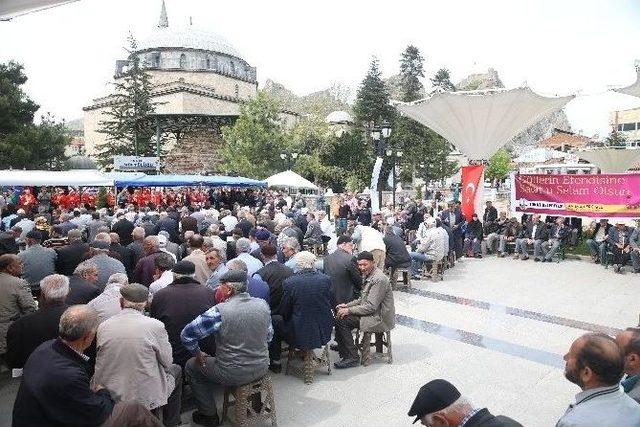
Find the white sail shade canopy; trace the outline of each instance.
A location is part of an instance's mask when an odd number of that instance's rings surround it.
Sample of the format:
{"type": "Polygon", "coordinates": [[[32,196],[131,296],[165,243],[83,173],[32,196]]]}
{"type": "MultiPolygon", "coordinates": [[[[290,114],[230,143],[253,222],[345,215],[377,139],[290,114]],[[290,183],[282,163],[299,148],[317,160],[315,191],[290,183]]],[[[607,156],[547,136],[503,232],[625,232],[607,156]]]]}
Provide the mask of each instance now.
{"type": "Polygon", "coordinates": [[[408,104],[398,104],[397,108],[407,116],[432,129],[446,139],[471,160],[487,160],[499,149],[520,133],[544,117],[563,108],[574,96],[552,98],[540,96],[527,88],[517,88],[510,90],[499,90],[456,92],[442,92],[425,99],[408,104]]]}
{"type": "Polygon", "coordinates": [[[604,149],[599,149],[575,152],[579,157],[592,163],[599,167],[602,173],[623,173],[640,161],[640,149],[630,149],[606,148],[604,149]]]}
{"type": "Polygon", "coordinates": [[[314,184],[298,174],[290,170],[278,173],[269,177],[265,180],[267,183],[268,187],[279,187],[314,190],[318,190],[318,187],[314,184]]]}
{"type": "Polygon", "coordinates": [[[62,5],[68,3],[74,2],[79,0],[2,0],[0,3],[0,20],[7,20],[25,14],[62,5]]]}
{"type": "Polygon", "coordinates": [[[19,186],[85,186],[89,187],[100,186],[114,186],[114,180],[106,177],[96,170],[47,171],[43,170],[0,170],[0,186],[6,186],[10,187],[19,186]]]}
{"type": "Polygon", "coordinates": [[[636,82],[629,86],[622,88],[614,89],[615,92],[621,93],[637,97],[640,97],[640,68],[637,73],[636,82]]]}

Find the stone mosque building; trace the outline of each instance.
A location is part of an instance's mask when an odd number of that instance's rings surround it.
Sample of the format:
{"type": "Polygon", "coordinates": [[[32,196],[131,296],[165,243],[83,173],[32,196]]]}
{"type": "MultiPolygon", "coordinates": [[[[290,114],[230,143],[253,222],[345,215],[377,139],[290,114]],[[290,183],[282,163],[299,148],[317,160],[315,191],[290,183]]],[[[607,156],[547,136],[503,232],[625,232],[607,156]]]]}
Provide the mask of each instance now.
{"type": "MultiPolygon", "coordinates": [[[[212,32],[190,25],[183,27],[170,27],[165,5],[163,0],[159,23],[149,38],[138,41],[137,50],[131,55],[137,55],[142,65],[151,77],[153,101],[157,103],[154,116],[150,118],[166,140],[164,150],[169,153],[164,160],[164,171],[172,173],[198,173],[217,171],[219,162],[217,151],[222,143],[220,127],[233,124],[239,114],[241,105],[255,95],[258,89],[257,72],[227,40],[212,32]]],[[[115,102],[110,94],[93,100],[91,105],[84,107],[84,123],[85,153],[90,156],[96,154],[98,145],[106,141],[106,135],[98,132],[100,122],[106,119],[105,113],[115,102]]],[[[116,62],[115,80],[128,64],[128,60],[120,60],[116,62]]],[[[297,116],[294,112],[283,111],[281,117],[288,123],[295,121],[297,116]]]]}

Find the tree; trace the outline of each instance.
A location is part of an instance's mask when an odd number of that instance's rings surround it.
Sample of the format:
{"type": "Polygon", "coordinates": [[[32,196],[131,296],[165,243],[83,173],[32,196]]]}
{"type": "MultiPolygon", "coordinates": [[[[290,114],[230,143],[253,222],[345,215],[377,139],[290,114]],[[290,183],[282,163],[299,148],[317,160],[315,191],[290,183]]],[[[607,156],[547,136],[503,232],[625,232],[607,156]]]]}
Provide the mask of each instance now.
{"type": "Polygon", "coordinates": [[[413,45],[409,45],[402,54],[400,62],[400,68],[402,95],[402,101],[407,102],[415,101],[421,97],[421,92],[423,88],[420,78],[424,78],[424,72],[423,65],[424,59],[417,48],[413,45]]]}
{"type": "Polygon", "coordinates": [[[114,155],[131,155],[152,156],[156,155],[155,131],[148,117],[154,113],[156,104],[152,99],[151,92],[152,88],[151,77],[140,64],[140,59],[136,53],[137,43],[133,37],[129,35],[129,66],[114,82],[114,93],[111,100],[111,108],[104,113],[109,119],[101,121],[99,132],[106,134],[107,138],[106,142],[98,146],[98,163],[104,167],[111,166],[114,155]]]}
{"type": "Polygon", "coordinates": [[[371,123],[380,124],[383,120],[392,121],[394,114],[394,110],[389,104],[389,94],[382,78],[378,60],[374,57],[371,62],[368,72],[358,89],[354,108],[354,112],[356,120],[359,125],[367,125],[371,123]]]}
{"type": "Polygon", "coordinates": [[[42,116],[41,124],[25,126],[19,131],[0,139],[0,168],[6,169],[10,168],[25,169],[45,169],[54,170],[63,168],[66,158],[64,152],[70,138],[64,122],[56,122],[52,115],[42,116]]]}
{"type": "Polygon", "coordinates": [[[0,139],[12,133],[18,132],[26,126],[32,125],[35,112],[39,109],[39,105],[29,99],[22,89],[22,85],[26,83],[27,77],[21,64],[10,60],[7,64],[0,64],[0,139]]]}
{"type": "Polygon", "coordinates": [[[487,167],[485,171],[485,177],[491,181],[504,179],[507,176],[511,169],[511,157],[508,151],[504,148],[500,148],[490,159],[487,167]]]}
{"type": "Polygon", "coordinates": [[[451,82],[450,77],[450,72],[447,68],[442,68],[437,71],[433,78],[430,79],[431,83],[434,88],[438,88],[444,91],[448,92],[452,92],[456,90],[455,85],[451,82]]]}
{"type": "Polygon", "coordinates": [[[232,127],[227,126],[222,129],[223,137],[225,143],[220,152],[224,169],[229,172],[236,172],[241,175],[260,179],[265,178],[280,170],[281,161],[280,154],[285,147],[285,132],[279,116],[280,106],[263,91],[259,91],[255,97],[241,107],[239,116],[235,123],[232,127]]]}
{"type": "Polygon", "coordinates": [[[607,137],[605,140],[605,146],[613,148],[622,148],[626,147],[626,137],[623,133],[618,132],[614,129],[607,137]]]}

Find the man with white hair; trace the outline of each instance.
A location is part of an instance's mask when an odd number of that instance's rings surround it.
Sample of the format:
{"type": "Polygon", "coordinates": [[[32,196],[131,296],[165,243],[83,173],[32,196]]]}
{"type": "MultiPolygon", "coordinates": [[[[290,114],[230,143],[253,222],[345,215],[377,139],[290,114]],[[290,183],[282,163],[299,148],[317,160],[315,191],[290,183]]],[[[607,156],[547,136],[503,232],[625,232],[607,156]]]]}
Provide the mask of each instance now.
{"type": "Polygon", "coordinates": [[[284,265],[288,267],[296,273],[296,267],[295,254],[300,251],[300,244],[297,238],[293,237],[288,237],[283,240],[281,248],[282,253],[286,261],[284,265]]]}
{"type": "Polygon", "coordinates": [[[123,273],[117,273],[110,276],[106,285],[102,293],[87,303],[87,305],[97,311],[99,323],[101,323],[120,312],[120,288],[129,283],[127,275],[123,273]]]}
{"type": "Polygon", "coordinates": [[[523,427],[519,422],[505,416],[493,416],[487,408],[474,408],[468,400],[464,398],[455,386],[443,379],[436,379],[421,387],[408,413],[410,417],[416,417],[413,423],[419,421],[426,426],[464,426],[471,427],[475,426],[498,427],[523,427]]]}
{"type": "Polygon", "coordinates": [[[68,305],[83,304],[87,303],[99,295],[101,291],[95,284],[98,279],[98,268],[96,264],[90,260],[88,260],[79,264],[74,271],[74,273],[69,280],[69,286],[70,290],[66,301],[68,305]]]}
{"type": "Polygon", "coordinates": [[[162,413],[165,426],[176,426],[180,423],[181,387],[181,370],[179,366],[172,363],[172,350],[163,322],[143,315],[148,301],[148,289],[141,284],[132,283],[120,287],[120,300],[121,312],[100,324],[97,331],[97,354],[93,384],[102,384],[116,400],[138,401],[148,409],[157,413],[162,413]]]}
{"type": "Polygon", "coordinates": [[[427,229],[420,241],[416,251],[410,253],[411,259],[412,277],[415,279],[420,279],[422,267],[425,261],[430,262],[436,262],[440,260],[446,255],[445,250],[445,240],[443,236],[435,227],[436,221],[433,217],[429,217],[425,222],[427,229]]]}
{"type": "Polygon", "coordinates": [[[174,278],[172,271],[176,262],[169,254],[164,253],[157,256],[154,260],[155,271],[153,276],[155,280],[150,284],[149,289],[150,302],[152,301],[153,297],[157,292],[173,282],[174,278]]]}
{"type": "MultiPolygon", "coordinates": [[[[236,259],[238,259],[242,261],[246,264],[248,276],[251,276],[261,268],[263,267],[263,263],[256,258],[250,255],[251,249],[251,241],[247,238],[241,237],[236,243],[236,251],[237,255],[236,259]]],[[[228,268],[228,262],[227,265],[228,268]]]]}
{"type": "MultiPolygon", "coordinates": [[[[316,256],[309,251],[302,251],[295,255],[298,271],[284,281],[282,298],[279,307],[278,313],[272,316],[275,334],[269,348],[270,358],[270,369],[276,373],[280,372],[281,341],[284,340],[293,348],[303,351],[306,357],[313,356],[312,349],[321,348],[331,339],[334,319],[332,310],[333,306],[333,299],[331,291],[331,280],[329,276],[319,272],[315,268],[316,256]]],[[[314,379],[305,377],[305,383],[314,379]]]]}
{"type": "Polygon", "coordinates": [[[55,274],[44,277],[40,282],[41,300],[38,310],[21,317],[10,325],[7,334],[7,351],[5,359],[10,368],[22,368],[30,355],[42,342],[58,337],[58,326],[60,318],[67,307],[65,301],[69,292],[69,280],[66,276],[55,274]]]}
{"type": "Polygon", "coordinates": [[[125,266],[118,260],[109,256],[109,248],[111,243],[111,239],[108,233],[104,232],[99,232],[94,240],[90,245],[92,256],[90,259],[98,266],[98,278],[96,284],[101,290],[105,287],[109,278],[112,274],[121,273],[126,274],[125,266]]]}

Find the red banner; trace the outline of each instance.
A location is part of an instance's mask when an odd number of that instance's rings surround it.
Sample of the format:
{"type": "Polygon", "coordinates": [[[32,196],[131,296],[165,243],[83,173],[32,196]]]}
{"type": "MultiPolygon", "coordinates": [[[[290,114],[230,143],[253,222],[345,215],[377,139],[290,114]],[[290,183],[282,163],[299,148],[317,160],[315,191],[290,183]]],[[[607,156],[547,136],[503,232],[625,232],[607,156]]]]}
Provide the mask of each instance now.
{"type": "Polygon", "coordinates": [[[512,183],[512,204],[517,212],[544,213],[554,215],[594,217],[621,217],[636,218],[640,217],[640,174],[594,174],[576,175],[544,174],[540,175],[532,174],[516,174],[512,183]]]}
{"type": "Polygon", "coordinates": [[[462,166],[461,210],[467,220],[470,221],[474,212],[478,213],[480,215],[483,193],[483,180],[482,180],[484,169],[485,168],[481,165],[462,166]]]}

